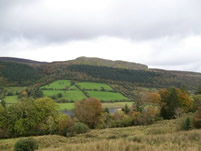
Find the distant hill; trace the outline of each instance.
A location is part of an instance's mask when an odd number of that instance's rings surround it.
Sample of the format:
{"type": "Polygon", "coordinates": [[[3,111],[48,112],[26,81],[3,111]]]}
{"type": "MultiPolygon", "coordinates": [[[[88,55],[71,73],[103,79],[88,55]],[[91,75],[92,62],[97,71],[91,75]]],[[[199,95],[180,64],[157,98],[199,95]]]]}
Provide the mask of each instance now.
{"type": "Polygon", "coordinates": [[[42,85],[55,80],[62,79],[66,79],[84,81],[106,82],[120,84],[124,87],[132,87],[129,89],[132,89],[136,86],[158,88],[170,87],[172,86],[177,87],[181,87],[185,86],[192,90],[197,89],[201,84],[201,73],[194,72],[180,71],[172,71],[157,69],[149,69],[148,66],[141,64],[122,61],[115,61],[97,58],[80,57],[74,60],[55,62],[50,63],[33,61],[31,60],[15,58],[10,58],[0,57],[0,82],[6,79],[7,83],[11,84],[16,85],[20,83],[21,85],[26,84],[35,84],[42,85]],[[27,66],[20,66],[24,64],[27,66]],[[16,66],[12,63],[15,62],[16,66]]]}
{"type": "Polygon", "coordinates": [[[26,64],[34,64],[32,65],[36,64],[40,65],[41,64],[46,64],[49,62],[41,62],[27,59],[16,58],[10,57],[0,57],[0,61],[12,62],[26,64]]]}
{"type": "Polygon", "coordinates": [[[146,65],[135,63],[128,62],[124,61],[117,61],[119,60],[115,61],[109,60],[98,58],[82,57],[80,57],[76,59],[71,61],[71,63],[76,64],[87,65],[98,66],[102,66],[116,68],[130,69],[135,70],[147,70],[148,68],[148,66],[146,65]]]}

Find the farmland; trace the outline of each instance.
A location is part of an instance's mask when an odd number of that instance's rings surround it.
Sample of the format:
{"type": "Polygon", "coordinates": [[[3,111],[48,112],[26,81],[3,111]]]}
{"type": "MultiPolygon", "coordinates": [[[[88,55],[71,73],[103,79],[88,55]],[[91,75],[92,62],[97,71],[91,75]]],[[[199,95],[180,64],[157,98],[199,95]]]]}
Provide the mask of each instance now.
{"type": "Polygon", "coordinates": [[[5,99],[6,103],[9,104],[13,104],[18,102],[18,96],[16,95],[12,96],[6,96],[5,99]]]}
{"type": "Polygon", "coordinates": [[[87,93],[88,93],[90,97],[99,99],[100,100],[107,101],[110,100],[108,101],[113,100],[128,100],[128,98],[124,97],[122,94],[118,93],[108,92],[94,91],[87,91],[87,93]]]}
{"type": "Polygon", "coordinates": [[[112,88],[108,85],[103,83],[99,83],[85,82],[77,82],[79,83],[75,83],[82,89],[84,89],[88,90],[86,89],[91,90],[95,89],[98,90],[112,90],[112,88]]]}
{"type": "MultiPolygon", "coordinates": [[[[112,87],[109,85],[105,83],[85,82],[66,80],[57,80],[50,83],[48,84],[40,87],[40,89],[43,93],[44,96],[53,98],[56,101],[58,101],[60,110],[72,110],[74,106],[74,102],[80,100],[85,99],[89,97],[95,98],[103,102],[103,107],[115,108],[116,107],[123,107],[126,103],[129,104],[130,103],[127,97],[124,96],[119,92],[114,91],[112,87]]],[[[6,103],[10,104],[17,103],[18,101],[18,95],[15,95],[26,89],[28,87],[7,87],[6,89],[8,93],[13,94],[4,98],[6,102],[6,103]]]]}
{"type": "Polygon", "coordinates": [[[78,90],[73,90],[75,91],[70,90],[70,91],[54,90],[43,90],[43,92],[44,96],[48,96],[49,97],[53,96],[57,96],[59,93],[63,95],[62,96],[61,98],[71,101],[71,100],[74,101],[75,101],[87,98],[83,93],[82,91],[78,90]]]}
{"type": "Polygon", "coordinates": [[[64,80],[57,80],[40,88],[45,96],[51,97],[56,100],[64,100],[64,102],[63,103],[59,103],[60,109],[61,110],[71,110],[73,107],[73,103],[71,102],[76,102],[74,101],[85,99],[89,97],[95,98],[101,101],[108,102],[114,102],[119,101],[117,102],[124,101],[122,102],[128,101],[128,98],[127,98],[120,93],[118,92],[114,92],[114,91],[111,86],[105,83],[85,82],[76,81],[64,80]]]}
{"type": "Polygon", "coordinates": [[[42,87],[40,88],[43,89],[65,89],[69,87],[71,83],[71,81],[69,80],[58,80],[56,81],[55,81],[49,84],[42,87]]]}

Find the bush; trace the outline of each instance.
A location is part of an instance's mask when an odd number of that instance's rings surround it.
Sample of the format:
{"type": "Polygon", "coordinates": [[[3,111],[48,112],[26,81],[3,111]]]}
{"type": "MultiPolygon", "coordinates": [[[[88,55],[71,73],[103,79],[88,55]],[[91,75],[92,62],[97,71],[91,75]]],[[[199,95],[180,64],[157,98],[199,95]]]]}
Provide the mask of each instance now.
{"type": "Polygon", "coordinates": [[[88,132],[89,130],[88,126],[83,123],[79,122],[75,123],[70,129],[69,127],[69,130],[66,134],[66,136],[74,136],[74,135],[88,132]]]}
{"type": "Polygon", "coordinates": [[[184,123],[184,130],[189,130],[190,128],[190,119],[191,118],[187,117],[184,123]]]}
{"type": "Polygon", "coordinates": [[[58,134],[62,135],[66,135],[67,132],[69,128],[73,126],[74,124],[73,120],[71,119],[72,118],[66,115],[63,119],[59,121],[58,134]]]}
{"type": "Polygon", "coordinates": [[[197,128],[201,128],[201,109],[200,107],[196,113],[195,112],[194,121],[194,126],[197,128]]]}
{"type": "Polygon", "coordinates": [[[29,138],[27,139],[22,139],[24,140],[20,139],[20,140],[16,142],[14,149],[14,151],[33,151],[37,149],[38,149],[38,143],[33,138],[29,138]]]}

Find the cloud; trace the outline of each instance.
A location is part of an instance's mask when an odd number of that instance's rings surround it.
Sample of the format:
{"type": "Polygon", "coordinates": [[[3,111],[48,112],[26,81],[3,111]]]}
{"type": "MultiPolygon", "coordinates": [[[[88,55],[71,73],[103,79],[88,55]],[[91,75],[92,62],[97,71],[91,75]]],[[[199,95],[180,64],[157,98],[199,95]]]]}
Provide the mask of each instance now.
{"type": "Polygon", "coordinates": [[[152,1],[148,0],[143,0],[139,1],[135,0],[104,0],[100,1],[96,0],[76,0],[72,1],[60,0],[37,0],[30,2],[24,0],[20,0],[19,3],[10,4],[10,0],[7,1],[3,0],[2,5],[3,6],[3,2],[6,2],[5,9],[1,10],[0,19],[1,17],[2,22],[0,26],[0,31],[2,34],[1,39],[5,38],[9,39],[15,37],[22,36],[29,39],[37,39],[47,41],[61,41],[94,38],[106,35],[107,36],[112,36],[128,38],[139,40],[169,36],[180,35],[184,36],[201,32],[201,23],[199,18],[201,18],[200,1],[198,0],[156,0],[152,1]]]}
{"type": "Polygon", "coordinates": [[[38,45],[37,42],[29,41],[25,39],[16,40],[4,47],[0,46],[0,50],[7,50],[1,55],[4,56],[8,55],[15,57],[27,58],[42,61],[62,61],[67,60],[74,59],[80,56],[97,57],[108,59],[117,60],[126,60],[132,62],[143,63],[148,65],[152,68],[159,68],[173,70],[180,70],[197,71],[201,72],[201,68],[200,67],[201,63],[200,59],[201,57],[201,53],[199,53],[201,49],[201,36],[192,36],[185,38],[181,39],[180,37],[168,37],[160,38],[156,40],[152,40],[140,41],[129,39],[105,36],[100,37],[88,40],[81,40],[67,41],[60,43],[52,43],[48,45],[38,45]],[[11,50],[15,49],[15,51],[11,50]]]}
{"type": "Polygon", "coordinates": [[[98,57],[115,60],[124,60],[146,64],[152,67],[157,67],[167,69],[171,69],[197,71],[201,72],[201,52],[200,54],[201,46],[201,8],[201,0],[139,0],[83,0],[75,0],[71,1],[61,0],[36,0],[32,1],[22,0],[0,0],[0,52],[1,56],[8,56],[32,59],[43,61],[55,61],[73,59],[80,56],[98,57]]]}

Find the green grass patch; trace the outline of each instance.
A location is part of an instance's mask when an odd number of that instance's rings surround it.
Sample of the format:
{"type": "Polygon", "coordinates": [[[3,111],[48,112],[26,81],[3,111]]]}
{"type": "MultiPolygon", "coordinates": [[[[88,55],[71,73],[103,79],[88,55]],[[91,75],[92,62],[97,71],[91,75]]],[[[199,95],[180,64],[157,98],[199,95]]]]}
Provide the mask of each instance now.
{"type": "Polygon", "coordinates": [[[5,99],[6,103],[11,104],[17,103],[18,101],[18,96],[16,95],[14,96],[7,96],[3,99],[5,99]]]}
{"type": "Polygon", "coordinates": [[[88,95],[93,98],[97,98],[95,99],[106,101],[111,101],[109,100],[113,101],[118,100],[116,101],[124,100],[128,100],[128,98],[127,98],[120,93],[107,92],[97,91],[87,91],[88,95]]]}
{"type": "Polygon", "coordinates": [[[9,92],[17,93],[15,92],[19,93],[26,89],[28,87],[6,87],[6,90],[9,92]]]}
{"type": "Polygon", "coordinates": [[[43,90],[44,97],[45,96],[49,96],[47,97],[56,96],[60,93],[62,94],[62,98],[66,100],[71,100],[75,101],[80,100],[87,98],[83,93],[84,92],[82,92],[78,90],[74,91],[70,91],[54,90],[43,90]]]}
{"type": "Polygon", "coordinates": [[[70,87],[71,83],[71,81],[69,80],[57,80],[47,85],[41,87],[41,89],[65,89],[69,87],[70,87]]]}
{"type": "Polygon", "coordinates": [[[101,89],[108,90],[112,90],[112,88],[108,85],[104,83],[100,83],[88,82],[80,82],[75,84],[78,85],[81,89],[94,90],[94,89],[99,90],[103,90],[101,89]]]}
{"type": "Polygon", "coordinates": [[[58,103],[59,107],[60,112],[61,111],[68,110],[72,110],[74,107],[74,103],[58,103]]]}

